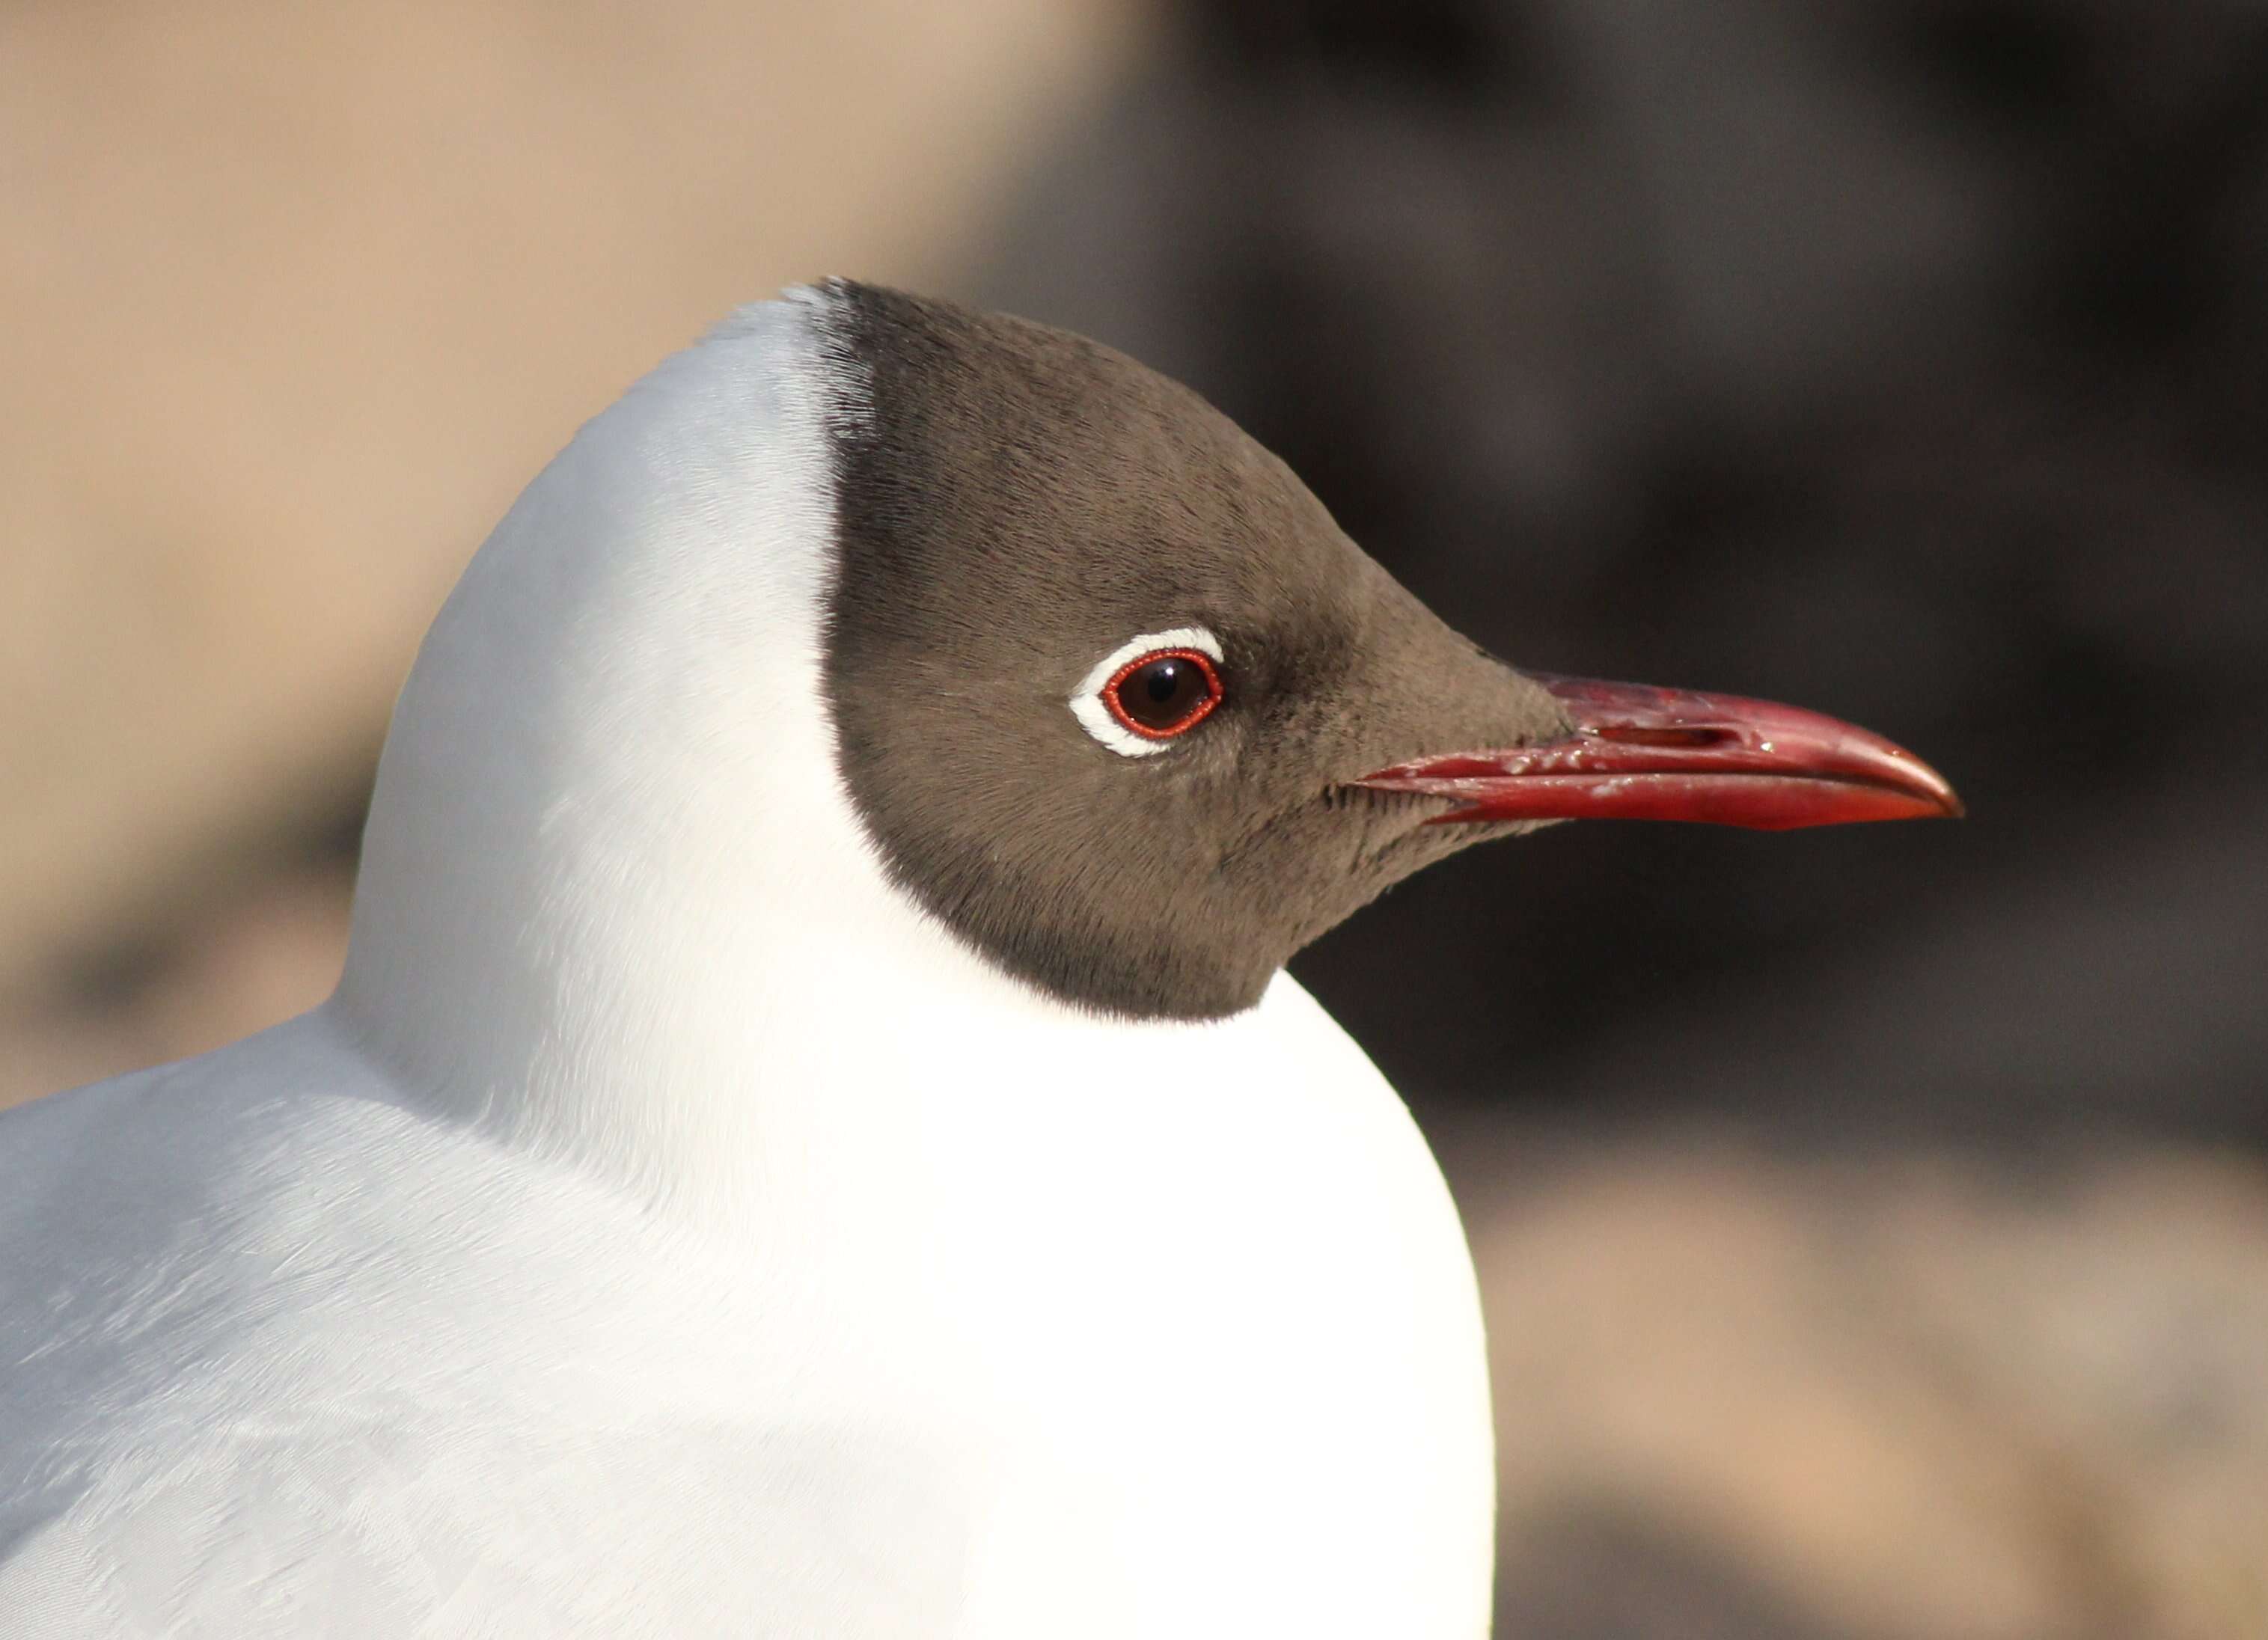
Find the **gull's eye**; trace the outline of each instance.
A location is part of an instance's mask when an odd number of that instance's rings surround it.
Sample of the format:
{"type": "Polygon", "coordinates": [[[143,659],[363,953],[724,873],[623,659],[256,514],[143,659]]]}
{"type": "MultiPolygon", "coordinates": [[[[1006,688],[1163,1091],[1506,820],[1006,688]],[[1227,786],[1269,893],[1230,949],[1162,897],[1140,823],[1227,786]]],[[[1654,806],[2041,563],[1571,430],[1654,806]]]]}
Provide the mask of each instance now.
{"type": "Polygon", "coordinates": [[[1194,649],[1175,649],[1140,656],[1128,662],[1103,688],[1103,703],[1120,724],[1138,735],[1168,739],[1190,731],[1214,710],[1222,697],[1218,673],[1210,658],[1194,649]]]}
{"type": "Polygon", "coordinates": [[[1192,627],[1143,635],[1119,647],[1091,670],[1068,703],[1085,728],[1106,746],[1126,756],[1152,755],[1197,727],[1219,706],[1225,695],[1220,676],[1221,646],[1211,631],[1192,627]]]}

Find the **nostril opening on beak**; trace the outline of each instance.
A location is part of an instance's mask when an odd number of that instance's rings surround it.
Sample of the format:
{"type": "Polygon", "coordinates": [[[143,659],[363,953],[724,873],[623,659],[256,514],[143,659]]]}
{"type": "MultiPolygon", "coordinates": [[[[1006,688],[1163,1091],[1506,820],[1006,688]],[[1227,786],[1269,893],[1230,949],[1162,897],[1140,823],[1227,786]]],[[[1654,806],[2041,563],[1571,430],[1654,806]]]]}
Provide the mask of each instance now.
{"type": "Polygon", "coordinates": [[[1663,748],[1695,748],[1719,746],[1736,739],[1732,731],[1706,727],[1656,727],[1629,724],[1614,724],[1586,728],[1581,732],[1588,737],[1620,744],[1663,748]]]}

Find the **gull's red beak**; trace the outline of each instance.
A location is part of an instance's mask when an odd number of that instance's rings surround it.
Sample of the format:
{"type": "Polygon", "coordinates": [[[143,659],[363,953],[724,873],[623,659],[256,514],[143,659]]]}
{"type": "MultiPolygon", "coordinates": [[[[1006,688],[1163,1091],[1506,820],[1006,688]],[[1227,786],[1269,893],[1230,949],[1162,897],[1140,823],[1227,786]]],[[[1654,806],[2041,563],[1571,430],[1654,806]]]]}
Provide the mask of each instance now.
{"type": "Polygon", "coordinates": [[[1610,818],[1679,820],[1774,830],[1828,824],[1962,815],[1962,805],[1946,779],[1913,754],[1871,732],[1823,715],[1768,702],[1644,686],[1528,673],[1559,701],[1573,724],[1564,736],[1519,746],[1434,755],[1384,768],[1353,783],[1366,788],[1449,797],[1461,805],[1428,823],[1610,818]]]}

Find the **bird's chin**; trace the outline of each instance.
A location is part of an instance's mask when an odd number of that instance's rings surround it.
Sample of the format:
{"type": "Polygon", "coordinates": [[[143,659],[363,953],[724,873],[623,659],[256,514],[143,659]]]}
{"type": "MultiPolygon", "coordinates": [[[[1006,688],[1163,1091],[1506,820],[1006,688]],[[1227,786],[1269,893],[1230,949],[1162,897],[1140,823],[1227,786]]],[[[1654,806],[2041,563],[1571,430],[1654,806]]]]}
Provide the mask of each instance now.
{"type": "Polygon", "coordinates": [[[1371,791],[1351,785],[1329,791],[1302,821],[1344,833],[1339,845],[1300,849],[1327,874],[1307,884],[1303,894],[1270,891],[1279,915],[1304,899],[1306,914],[1292,925],[1285,957],[1314,942],[1403,879],[1451,855],[1481,842],[1523,835],[1555,822],[1545,820],[1512,820],[1444,826],[1437,822],[1457,810],[1456,801],[1428,794],[1371,791]]]}
{"type": "Polygon", "coordinates": [[[1440,822],[1455,818],[1454,804],[1418,819],[1403,834],[1379,849],[1372,867],[1380,881],[1365,901],[1420,870],[1477,844],[1521,836],[1561,823],[1555,820],[1507,820],[1447,824],[1440,822]]]}

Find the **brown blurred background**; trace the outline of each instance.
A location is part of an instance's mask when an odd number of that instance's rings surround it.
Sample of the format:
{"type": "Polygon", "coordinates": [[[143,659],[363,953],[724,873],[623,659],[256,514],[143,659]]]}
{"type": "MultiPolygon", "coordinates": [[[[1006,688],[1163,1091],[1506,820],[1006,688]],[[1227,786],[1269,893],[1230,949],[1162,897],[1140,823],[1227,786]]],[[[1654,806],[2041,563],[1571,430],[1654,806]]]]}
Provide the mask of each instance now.
{"type": "Polygon", "coordinates": [[[1498,1357],[1506,1636],[2167,1640],[2268,1635],[2268,13],[2254,0],[976,0],[789,4],[0,1],[0,1103],[216,1044],[312,1005],[336,976],[359,813],[388,703],[423,624],[491,520],[579,419],[737,301],[830,270],[917,285],[1079,327],[1196,383],[1290,459],[1371,550],[1472,636],[1521,663],[1775,695],[1854,717],[1918,747],[1963,787],[1970,822],[1757,838],[1693,828],[1574,827],[1440,866],[1329,938],[1298,966],[1403,1087],[1437,1140],[1475,1232],[1498,1357]]]}

